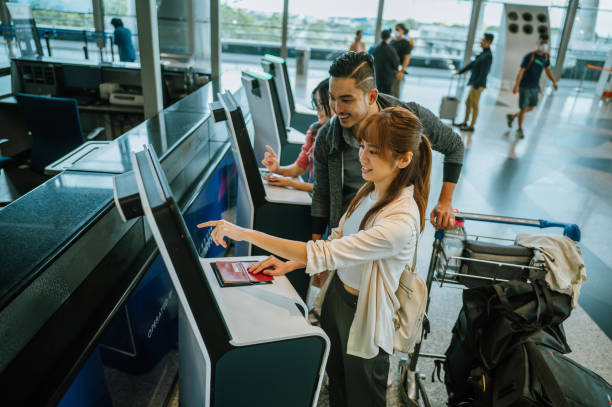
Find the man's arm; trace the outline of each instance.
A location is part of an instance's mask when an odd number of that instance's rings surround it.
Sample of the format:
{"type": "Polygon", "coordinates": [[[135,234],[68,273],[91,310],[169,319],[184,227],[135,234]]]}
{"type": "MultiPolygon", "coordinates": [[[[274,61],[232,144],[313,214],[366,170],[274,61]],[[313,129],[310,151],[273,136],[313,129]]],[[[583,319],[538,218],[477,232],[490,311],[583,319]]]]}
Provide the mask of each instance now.
{"type": "Polygon", "coordinates": [[[465,66],[465,67],[458,71],[459,74],[462,74],[473,68],[475,60],[473,60],[465,66]]]}
{"type": "Polygon", "coordinates": [[[519,85],[522,78],[525,72],[525,68],[521,68],[518,73],[517,75],[513,89],[513,93],[515,93],[515,95],[518,91],[519,85]]]}
{"type": "Polygon", "coordinates": [[[552,82],[553,84],[554,89],[557,90],[558,88],[556,80],[554,76],[554,74],[550,67],[551,66],[547,66],[545,70],[548,77],[552,82]]]}
{"type": "Polygon", "coordinates": [[[329,143],[332,138],[334,127],[332,124],[336,119],[331,119],[319,129],[317,140],[315,144],[314,159],[314,178],[312,198],[311,212],[312,230],[313,240],[320,239],[324,233],[329,221],[330,199],[328,165],[328,155],[329,143]]]}
{"type": "Polygon", "coordinates": [[[447,126],[436,116],[426,108],[416,103],[412,102],[407,105],[411,111],[415,112],[420,119],[423,125],[424,133],[429,139],[434,150],[444,154],[443,181],[443,186],[437,204],[432,212],[430,216],[431,223],[438,229],[451,229],[454,225],[454,214],[452,206],[452,198],[455,186],[459,178],[463,162],[464,146],[460,136],[447,126]]]}
{"type": "Polygon", "coordinates": [[[408,53],[407,54],[406,53],[402,62],[402,73],[404,73],[406,69],[409,64],[410,59],[412,54],[408,53]]]}

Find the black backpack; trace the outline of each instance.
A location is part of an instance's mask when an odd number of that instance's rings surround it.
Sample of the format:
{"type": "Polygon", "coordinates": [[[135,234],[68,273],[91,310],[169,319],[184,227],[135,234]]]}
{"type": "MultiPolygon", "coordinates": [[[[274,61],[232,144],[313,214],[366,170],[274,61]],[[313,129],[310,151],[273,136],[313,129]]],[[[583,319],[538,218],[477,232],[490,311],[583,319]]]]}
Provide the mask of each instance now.
{"type": "Polygon", "coordinates": [[[559,406],[602,405],[612,394],[610,385],[598,375],[561,355],[570,352],[561,323],[569,316],[571,309],[569,296],[551,291],[543,279],[539,278],[528,282],[512,281],[466,290],[463,294],[463,306],[453,330],[452,342],[446,352],[445,379],[450,406],[559,406]],[[587,392],[588,396],[574,397],[587,392]],[[588,400],[588,404],[579,404],[588,400]]]}

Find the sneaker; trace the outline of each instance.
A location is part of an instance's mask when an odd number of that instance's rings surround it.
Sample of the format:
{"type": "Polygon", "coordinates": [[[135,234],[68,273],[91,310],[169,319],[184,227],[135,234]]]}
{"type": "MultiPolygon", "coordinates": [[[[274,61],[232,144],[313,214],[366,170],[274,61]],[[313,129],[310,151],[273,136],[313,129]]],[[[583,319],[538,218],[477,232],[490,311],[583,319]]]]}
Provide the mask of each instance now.
{"type": "Polygon", "coordinates": [[[522,139],[525,137],[525,136],[522,129],[518,129],[516,133],[517,138],[522,139]]]}
{"type": "Polygon", "coordinates": [[[455,127],[460,127],[460,128],[465,126],[468,124],[464,122],[462,123],[454,123],[453,121],[452,125],[455,127]]]}
{"type": "Polygon", "coordinates": [[[511,128],[513,123],[514,117],[512,114],[508,114],[506,115],[507,123],[508,127],[511,128]]]}
{"type": "Polygon", "coordinates": [[[472,132],[474,131],[474,127],[465,125],[464,125],[460,127],[460,130],[463,131],[468,132],[472,132]]]}

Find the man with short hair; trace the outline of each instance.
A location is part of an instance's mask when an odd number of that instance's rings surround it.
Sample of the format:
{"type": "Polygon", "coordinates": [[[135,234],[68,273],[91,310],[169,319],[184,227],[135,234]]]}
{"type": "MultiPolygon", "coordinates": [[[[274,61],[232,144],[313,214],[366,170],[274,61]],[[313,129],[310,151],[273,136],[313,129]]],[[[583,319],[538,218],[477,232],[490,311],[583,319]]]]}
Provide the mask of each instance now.
{"type": "Polygon", "coordinates": [[[409,30],[403,23],[400,23],[395,26],[395,39],[391,41],[391,46],[396,50],[401,66],[396,74],[396,77],[391,92],[393,96],[399,99],[400,97],[404,76],[409,63],[413,46],[407,37],[409,30]]]}
{"type": "Polygon", "coordinates": [[[454,226],[454,217],[452,205],[452,196],[461,171],[464,148],[461,138],[426,108],[414,102],[404,103],[391,96],[380,93],[375,86],[374,62],[368,53],[347,52],[336,58],[329,69],[330,76],[330,106],[334,108],[336,113],[319,131],[314,154],[314,163],[315,175],[311,211],[313,226],[313,239],[320,239],[328,225],[330,229],[338,226],[339,221],[355,194],[364,182],[361,175],[361,165],[359,161],[359,147],[355,135],[358,126],[366,117],[385,108],[397,106],[407,108],[421,120],[424,129],[423,133],[429,138],[433,149],[444,154],[443,185],[438,202],[430,216],[431,223],[437,228],[449,229],[454,226]]]}
{"type": "Polygon", "coordinates": [[[111,23],[115,29],[114,32],[114,38],[113,42],[118,46],[119,50],[119,55],[120,61],[125,62],[134,62],[136,59],[136,53],[132,41],[132,34],[130,30],[124,26],[122,20],[118,18],[111,19],[111,23]]]}
{"type": "Polygon", "coordinates": [[[541,34],[538,41],[536,50],[525,55],[522,61],[513,89],[514,94],[519,93],[519,112],[506,115],[508,127],[512,127],[513,120],[518,116],[518,130],[516,134],[518,138],[524,138],[523,128],[522,127],[525,114],[534,109],[537,105],[540,88],[539,84],[542,71],[545,71],[547,75],[552,82],[555,90],[558,88],[556,80],[550,67],[549,48],[549,36],[546,34],[541,34]]]}
{"type": "Polygon", "coordinates": [[[465,103],[466,105],[466,111],[464,121],[458,125],[462,131],[466,131],[473,132],[478,114],[479,99],[482,92],[485,89],[487,77],[493,60],[490,46],[494,38],[493,34],[485,33],[481,42],[481,46],[483,50],[476,58],[455,74],[461,74],[471,69],[471,75],[468,84],[470,87],[470,91],[465,103]],[[467,125],[471,114],[472,116],[471,124],[467,125]]]}
{"type": "Polygon", "coordinates": [[[382,31],[381,36],[382,41],[377,46],[373,52],[376,81],[376,86],[380,92],[387,94],[390,93],[395,79],[399,63],[399,58],[394,48],[390,46],[391,35],[391,31],[387,29],[382,31]]]}

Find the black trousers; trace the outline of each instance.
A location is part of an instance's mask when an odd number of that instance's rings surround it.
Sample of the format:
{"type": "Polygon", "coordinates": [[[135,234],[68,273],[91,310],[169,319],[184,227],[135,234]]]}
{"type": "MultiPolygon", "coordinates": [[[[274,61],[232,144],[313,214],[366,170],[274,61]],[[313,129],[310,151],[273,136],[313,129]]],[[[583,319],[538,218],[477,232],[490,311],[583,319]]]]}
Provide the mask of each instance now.
{"type": "Polygon", "coordinates": [[[387,381],[389,370],[389,355],[380,348],[377,357],[366,359],[347,354],[347,345],[350,327],[354,317],[358,297],[349,293],[344,289],[338,276],[334,274],[334,279],[331,283],[322,306],[321,325],[323,329],[330,338],[331,345],[326,370],[329,377],[329,391],[330,407],[359,407],[386,406],[386,397],[387,381]]]}

